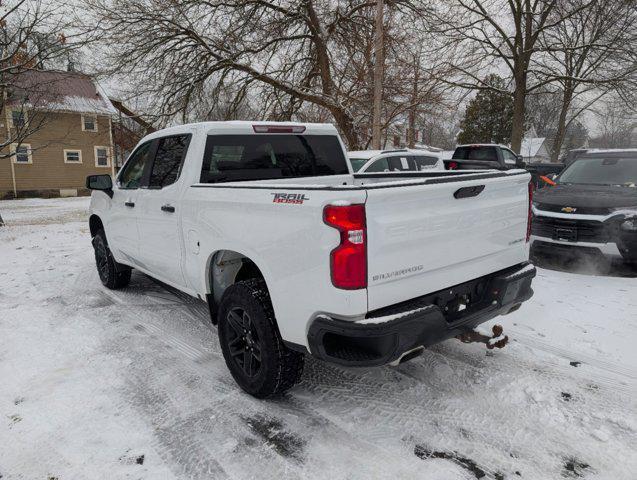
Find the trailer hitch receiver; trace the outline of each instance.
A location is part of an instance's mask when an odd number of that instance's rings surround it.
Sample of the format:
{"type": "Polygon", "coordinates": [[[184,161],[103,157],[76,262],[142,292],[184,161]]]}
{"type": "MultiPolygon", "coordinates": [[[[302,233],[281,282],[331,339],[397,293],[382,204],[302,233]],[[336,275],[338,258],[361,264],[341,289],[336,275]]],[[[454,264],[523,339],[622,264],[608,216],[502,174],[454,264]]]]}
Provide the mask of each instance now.
{"type": "Polygon", "coordinates": [[[503,348],[508,342],[508,336],[503,335],[503,327],[500,325],[494,325],[492,328],[493,335],[491,336],[486,335],[475,330],[468,331],[458,335],[455,337],[464,343],[474,343],[472,342],[484,343],[489,350],[496,348],[503,348]]]}

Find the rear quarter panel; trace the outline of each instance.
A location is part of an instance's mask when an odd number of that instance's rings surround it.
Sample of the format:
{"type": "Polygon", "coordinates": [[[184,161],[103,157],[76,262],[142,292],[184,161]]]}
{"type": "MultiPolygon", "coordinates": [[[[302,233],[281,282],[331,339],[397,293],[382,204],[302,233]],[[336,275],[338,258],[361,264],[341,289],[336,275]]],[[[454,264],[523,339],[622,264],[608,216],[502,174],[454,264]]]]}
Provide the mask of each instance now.
{"type": "Polygon", "coordinates": [[[361,190],[344,191],[303,189],[235,188],[212,186],[190,187],[184,195],[182,225],[186,241],[185,275],[192,287],[203,295],[210,292],[210,266],[213,255],[220,250],[232,250],[249,258],[261,269],[266,281],[281,334],[284,340],[307,346],[307,331],[310,322],[316,315],[324,313],[342,317],[360,317],[367,312],[367,293],[366,289],[350,291],[336,289],[331,282],[329,260],[331,250],[339,244],[339,232],[323,223],[323,209],[325,205],[338,201],[363,204],[367,195],[361,190]],[[305,196],[301,204],[274,203],[274,193],[297,193],[305,196]],[[198,253],[194,244],[195,238],[199,242],[198,253]]]}

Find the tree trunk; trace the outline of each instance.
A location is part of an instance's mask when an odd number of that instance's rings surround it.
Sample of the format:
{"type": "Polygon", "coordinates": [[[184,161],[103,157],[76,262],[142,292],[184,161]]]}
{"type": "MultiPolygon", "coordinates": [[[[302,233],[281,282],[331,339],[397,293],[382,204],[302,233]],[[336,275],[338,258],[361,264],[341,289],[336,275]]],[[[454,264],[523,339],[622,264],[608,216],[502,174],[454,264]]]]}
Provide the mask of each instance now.
{"type": "Polygon", "coordinates": [[[516,75],[516,84],[514,93],[512,121],[511,142],[511,148],[516,154],[520,154],[521,145],[525,130],[525,111],[526,89],[526,74],[516,75]]]}
{"type": "Polygon", "coordinates": [[[372,149],[381,149],[381,131],[382,91],[384,60],[383,49],[384,45],[383,30],[383,16],[384,0],[377,0],[376,7],[374,48],[373,103],[372,136],[372,149]]]}
{"type": "Polygon", "coordinates": [[[416,133],[415,126],[415,106],[409,109],[408,118],[407,143],[408,148],[414,148],[415,144],[415,131],[416,133]]]}
{"type": "Polygon", "coordinates": [[[414,58],[414,69],[415,69],[411,95],[411,106],[408,113],[408,125],[407,140],[408,148],[414,148],[416,140],[416,129],[417,101],[418,91],[419,73],[420,63],[418,58],[414,58]]]}
{"type": "Polygon", "coordinates": [[[338,128],[345,139],[347,146],[349,150],[357,150],[362,149],[362,147],[358,133],[354,125],[353,118],[341,109],[330,109],[338,128]]]}
{"type": "Polygon", "coordinates": [[[567,88],[564,91],[562,102],[555,138],[551,150],[550,161],[556,163],[559,158],[566,133],[566,121],[568,112],[572,99],[573,91],[567,88]]]}

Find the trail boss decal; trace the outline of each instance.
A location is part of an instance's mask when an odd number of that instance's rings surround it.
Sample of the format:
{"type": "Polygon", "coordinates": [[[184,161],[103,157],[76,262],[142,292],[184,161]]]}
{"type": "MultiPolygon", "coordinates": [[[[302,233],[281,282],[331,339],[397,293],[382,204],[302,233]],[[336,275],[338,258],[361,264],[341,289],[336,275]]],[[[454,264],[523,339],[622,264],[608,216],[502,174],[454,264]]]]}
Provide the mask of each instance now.
{"type": "Polygon", "coordinates": [[[310,198],[305,195],[307,194],[287,193],[271,193],[273,196],[273,203],[296,204],[302,204],[310,198]]]}

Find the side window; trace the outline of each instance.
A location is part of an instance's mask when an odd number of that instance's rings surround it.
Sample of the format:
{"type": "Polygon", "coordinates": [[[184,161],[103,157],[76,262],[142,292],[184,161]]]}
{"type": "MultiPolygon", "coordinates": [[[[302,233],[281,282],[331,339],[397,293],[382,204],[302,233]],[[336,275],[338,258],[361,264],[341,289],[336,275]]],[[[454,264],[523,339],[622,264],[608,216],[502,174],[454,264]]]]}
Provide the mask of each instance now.
{"type": "Polygon", "coordinates": [[[149,182],[149,188],[161,188],[175,183],[179,177],[190,139],[190,134],[167,137],[160,139],[158,145],[153,164],[149,182]]]}
{"type": "Polygon", "coordinates": [[[26,121],[25,120],[25,112],[21,110],[14,110],[11,112],[11,116],[13,127],[17,128],[21,128],[25,126],[26,121]]]}
{"type": "Polygon", "coordinates": [[[152,141],[149,141],[139,147],[132,155],[127,162],[122,173],[119,177],[118,181],[120,188],[127,189],[134,189],[139,188],[143,175],[145,166],[148,160],[150,151],[152,145],[152,141]]]}
{"type": "Polygon", "coordinates": [[[420,156],[413,156],[412,158],[415,164],[416,170],[420,171],[421,170],[426,170],[432,168],[437,164],[438,160],[436,157],[420,156]]]}
{"type": "Polygon", "coordinates": [[[371,164],[369,166],[365,171],[366,172],[384,172],[389,171],[388,159],[386,158],[382,158],[378,160],[377,160],[371,164]]]}
{"type": "Polygon", "coordinates": [[[515,165],[517,162],[517,157],[510,151],[506,149],[502,149],[503,158],[505,163],[511,165],[515,165]]]}
{"type": "Polygon", "coordinates": [[[469,148],[467,147],[457,147],[452,156],[452,159],[467,159],[468,151],[469,153],[469,148]]]}
{"type": "Polygon", "coordinates": [[[81,116],[82,126],[82,130],[85,131],[93,132],[97,132],[97,120],[96,116],[88,115],[83,115],[81,116]]]}
{"type": "Polygon", "coordinates": [[[389,165],[389,171],[406,171],[410,170],[409,162],[407,157],[389,157],[388,161],[389,165]]]}

